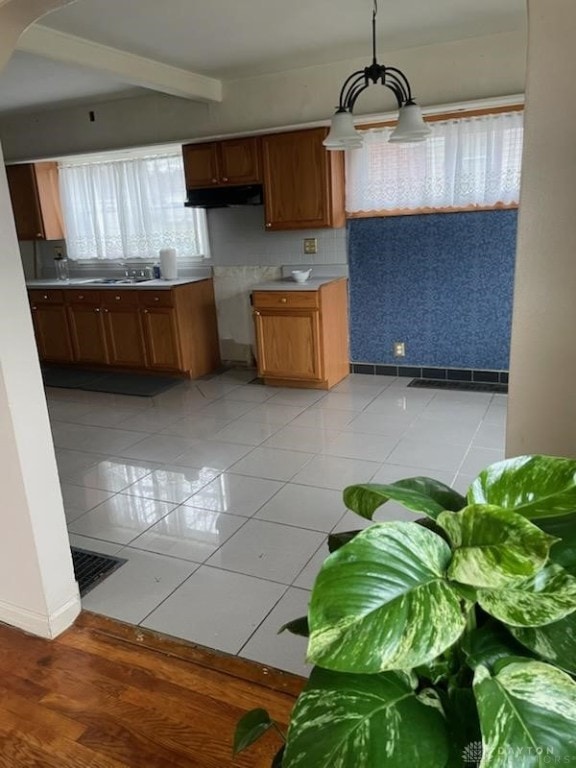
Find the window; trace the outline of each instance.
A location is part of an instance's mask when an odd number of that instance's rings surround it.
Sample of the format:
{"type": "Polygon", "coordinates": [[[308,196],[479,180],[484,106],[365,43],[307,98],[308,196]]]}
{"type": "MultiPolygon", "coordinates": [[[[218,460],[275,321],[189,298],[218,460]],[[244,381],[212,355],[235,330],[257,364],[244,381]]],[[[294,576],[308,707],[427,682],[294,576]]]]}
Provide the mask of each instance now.
{"type": "Polygon", "coordinates": [[[370,129],[364,132],[365,138],[363,148],[346,152],[346,207],[348,212],[407,212],[425,209],[483,208],[518,204],[519,199],[523,130],[523,113],[518,111],[431,122],[432,134],[425,142],[410,144],[396,144],[387,142],[393,128],[370,129]]]}
{"type": "Polygon", "coordinates": [[[156,259],[161,248],[175,247],[180,259],[205,259],[209,255],[205,210],[184,207],[185,186],[182,156],[179,149],[164,153],[118,159],[103,158],[91,162],[69,161],[59,163],[61,197],[66,228],[67,253],[70,259],[81,261],[97,259],[103,261],[144,259],[149,261],[156,259]]]}

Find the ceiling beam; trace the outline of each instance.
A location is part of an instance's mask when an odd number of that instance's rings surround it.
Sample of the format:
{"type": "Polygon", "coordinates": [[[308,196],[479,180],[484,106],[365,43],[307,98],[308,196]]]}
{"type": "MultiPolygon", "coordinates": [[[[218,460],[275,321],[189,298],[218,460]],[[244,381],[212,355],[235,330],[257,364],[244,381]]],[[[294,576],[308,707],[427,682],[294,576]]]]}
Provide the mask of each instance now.
{"type": "Polygon", "coordinates": [[[222,102],[222,81],[202,75],[94,42],[87,39],[63,33],[41,25],[34,25],[23,33],[17,44],[18,50],[61,62],[90,68],[107,74],[126,83],[193,100],[222,102]]]}
{"type": "Polygon", "coordinates": [[[71,4],[74,0],[0,0],[0,70],[1,72],[10,58],[19,38],[24,30],[44,15],[58,8],[71,4]]]}

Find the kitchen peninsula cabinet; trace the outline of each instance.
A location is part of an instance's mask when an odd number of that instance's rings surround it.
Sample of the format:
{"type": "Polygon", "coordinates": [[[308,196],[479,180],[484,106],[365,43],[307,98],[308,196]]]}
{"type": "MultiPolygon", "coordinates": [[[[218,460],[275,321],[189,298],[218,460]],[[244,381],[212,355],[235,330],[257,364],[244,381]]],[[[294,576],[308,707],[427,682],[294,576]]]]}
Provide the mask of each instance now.
{"type": "Polygon", "coordinates": [[[187,189],[204,188],[215,186],[225,186],[261,183],[260,141],[258,137],[248,137],[239,139],[184,145],[183,150],[183,156],[186,184],[187,189]]]}
{"type": "Polygon", "coordinates": [[[61,363],[69,363],[73,361],[73,352],[63,291],[59,290],[31,290],[29,294],[35,335],[40,358],[46,362],[61,363]]]}
{"type": "Polygon", "coordinates": [[[69,287],[57,290],[29,290],[39,355],[42,361],[66,363],[121,370],[163,371],[195,378],[210,373],[220,365],[213,284],[211,279],[202,279],[164,288],[112,288],[102,289],[69,287]],[[48,296],[41,302],[39,296],[48,296]]]}
{"type": "Polygon", "coordinates": [[[328,152],[322,143],[328,132],[326,128],[311,129],[261,136],[265,202],[265,225],[268,230],[312,229],[345,226],[344,176],[344,152],[328,152]]]}
{"type": "Polygon", "coordinates": [[[6,167],[9,190],[13,209],[18,240],[58,240],[64,238],[64,232],[58,185],[58,165],[54,162],[11,165],[6,167]]]}
{"type": "Polygon", "coordinates": [[[253,313],[256,333],[258,373],[268,385],[288,386],[321,389],[329,389],[349,374],[347,280],[338,278],[319,286],[317,290],[255,290],[252,294],[253,313]]]}

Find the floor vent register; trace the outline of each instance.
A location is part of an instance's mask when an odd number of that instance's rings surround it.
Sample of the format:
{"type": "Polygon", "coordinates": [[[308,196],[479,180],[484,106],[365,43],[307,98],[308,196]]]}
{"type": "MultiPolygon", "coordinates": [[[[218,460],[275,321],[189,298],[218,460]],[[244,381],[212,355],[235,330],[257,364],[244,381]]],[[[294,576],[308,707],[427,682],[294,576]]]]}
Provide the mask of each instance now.
{"type": "Polygon", "coordinates": [[[79,585],[80,595],[83,596],[125,563],[126,559],[105,555],[73,547],[71,547],[74,571],[76,579],[79,585]]]}

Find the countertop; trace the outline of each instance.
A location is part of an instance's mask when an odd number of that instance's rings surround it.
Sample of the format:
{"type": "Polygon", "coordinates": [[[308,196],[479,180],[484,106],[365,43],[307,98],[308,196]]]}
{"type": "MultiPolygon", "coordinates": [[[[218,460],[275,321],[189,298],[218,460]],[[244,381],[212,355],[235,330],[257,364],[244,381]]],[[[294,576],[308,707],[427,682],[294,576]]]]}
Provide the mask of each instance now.
{"type": "Polygon", "coordinates": [[[258,284],[251,287],[251,291],[316,291],[322,286],[335,281],[341,280],[347,278],[340,276],[324,276],[320,277],[312,277],[303,283],[299,283],[290,278],[283,278],[276,280],[258,284]]]}
{"type": "Polygon", "coordinates": [[[149,290],[170,289],[176,286],[192,283],[207,279],[207,277],[188,277],[171,280],[154,279],[143,282],[133,282],[103,283],[97,282],[97,279],[81,278],[72,278],[68,281],[64,281],[56,279],[44,280],[30,280],[25,283],[28,289],[63,289],[80,288],[106,290],[124,290],[128,289],[149,290]]]}

